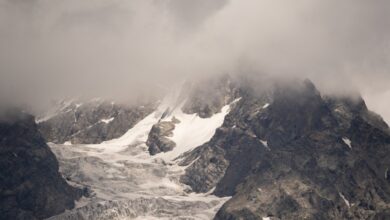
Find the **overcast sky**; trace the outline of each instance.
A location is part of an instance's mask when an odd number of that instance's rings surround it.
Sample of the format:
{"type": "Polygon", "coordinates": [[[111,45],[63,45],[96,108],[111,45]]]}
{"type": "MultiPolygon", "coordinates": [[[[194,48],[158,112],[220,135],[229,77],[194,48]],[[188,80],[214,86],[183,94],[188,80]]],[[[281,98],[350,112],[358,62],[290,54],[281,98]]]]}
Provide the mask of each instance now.
{"type": "Polygon", "coordinates": [[[390,16],[390,0],[297,0],[291,1],[281,0],[59,0],[0,0],[0,98],[34,100],[63,95],[93,94],[97,96],[131,96],[186,77],[219,73],[235,73],[245,68],[272,75],[310,77],[323,92],[342,93],[357,89],[364,96],[369,107],[383,116],[390,122],[390,16]]]}

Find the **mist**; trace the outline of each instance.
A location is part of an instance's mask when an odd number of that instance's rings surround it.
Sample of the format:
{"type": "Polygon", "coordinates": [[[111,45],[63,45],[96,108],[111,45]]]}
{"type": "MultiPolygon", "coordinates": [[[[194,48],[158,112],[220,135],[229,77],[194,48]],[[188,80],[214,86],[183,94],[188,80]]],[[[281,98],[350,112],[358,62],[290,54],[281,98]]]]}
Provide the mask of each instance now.
{"type": "Polygon", "coordinates": [[[83,96],[131,99],[145,93],[157,93],[186,78],[207,76],[221,73],[238,74],[247,70],[282,77],[294,77],[311,78],[323,93],[348,94],[357,91],[365,98],[369,108],[380,114],[390,123],[390,58],[390,2],[385,0],[368,1],[364,0],[327,1],[311,0],[284,1],[278,0],[141,0],[0,0],[0,99],[4,103],[13,99],[31,104],[41,103],[53,98],[83,96]]]}

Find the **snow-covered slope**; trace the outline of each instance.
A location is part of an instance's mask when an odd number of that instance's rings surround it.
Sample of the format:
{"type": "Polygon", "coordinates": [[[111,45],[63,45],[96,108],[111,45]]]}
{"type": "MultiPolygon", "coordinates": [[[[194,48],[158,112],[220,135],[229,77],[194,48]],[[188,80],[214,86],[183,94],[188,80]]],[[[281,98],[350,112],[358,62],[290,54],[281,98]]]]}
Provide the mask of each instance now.
{"type": "Polygon", "coordinates": [[[170,121],[174,118],[178,121],[174,128],[172,137],[168,137],[177,145],[172,151],[161,153],[156,155],[157,158],[162,158],[168,161],[173,160],[181,155],[186,152],[190,151],[199,146],[205,143],[210,140],[215,133],[216,129],[221,126],[224,120],[225,116],[229,113],[230,109],[230,105],[234,103],[240,99],[236,99],[231,103],[223,107],[220,112],[215,114],[208,118],[202,118],[198,115],[196,113],[192,114],[187,114],[183,112],[181,107],[172,112],[169,116],[163,120],[170,121]]]}
{"type": "Polygon", "coordinates": [[[208,193],[200,194],[193,193],[189,187],[180,182],[180,176],[184,174],[184,167],[179,166],[174,159],[183,153],[193,149],[209,140],[214,134],[216,129],[222,125],[224,118],[230,109],[229,105],[224,106],[221,111],[208,118],[201,118],[195,114],[186,114],[182,112],[181,107],[184,103],[180,90],[173,90],[159,105],[156,110],[137,123],[121,137],[98,144],[80,144],[74,145],[49,144],[60,162],[60,170],[70,183],[86,187],[91,190],[90,196],[80,201],[79,208],[62,214],[50,219],[80,219],[80,215],[84,219],[176,219],[211,219],[220,207],[228,198],[219,198],[208,193]],[[151,156],[146,145],[149,133],[153,125],[162,121],[170,120],[174,117],[179,121],[176,125],[171,138],[177,145],[172,151],[151,156]]]}

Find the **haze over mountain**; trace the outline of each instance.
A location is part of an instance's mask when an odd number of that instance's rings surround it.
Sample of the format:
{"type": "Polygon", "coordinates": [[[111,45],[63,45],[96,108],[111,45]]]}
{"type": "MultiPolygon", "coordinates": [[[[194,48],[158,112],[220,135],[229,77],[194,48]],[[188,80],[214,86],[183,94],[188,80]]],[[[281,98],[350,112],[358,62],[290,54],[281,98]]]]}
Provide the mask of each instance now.
{"type": "Polygon", "coordinates": [[[49,0],[0,0],[0,219],[99,220],[150,219],[278,220],[291,219],[390,219],[390,129],[386,121],[390,123],[390,2],[385,0],[370,1],[360,0],[298,0],[289,2],[278,0],[49,0]]]}
{"type": "Polygon", "coordinates": [[[214,1],[169,0],[161,1],[146,0],[122,1],[87,0],[82,2],[74,0],[33,0],[0,0],[0,68],[2,100],[16,99],[37,103],[47,103],[47,99],[61,96],[72,97],[81,95],[131,100],[139,93],[160,91],[156,84],[168,86],[189,76],[208,75],[223,73],[237,74],[248,71],[261,72],[271,75],[289,75],[311,78],[322,92],[342,92],[356,90],[366,97],[369,106],[389,119],[388,107],[390,75],[389,70],[389,15],[390,3],[385,0],[379,0],[374,3],[361,0],[336,1],[302,0],[291,2],[265,0],[259,1],[218,0],[214,1]]]}

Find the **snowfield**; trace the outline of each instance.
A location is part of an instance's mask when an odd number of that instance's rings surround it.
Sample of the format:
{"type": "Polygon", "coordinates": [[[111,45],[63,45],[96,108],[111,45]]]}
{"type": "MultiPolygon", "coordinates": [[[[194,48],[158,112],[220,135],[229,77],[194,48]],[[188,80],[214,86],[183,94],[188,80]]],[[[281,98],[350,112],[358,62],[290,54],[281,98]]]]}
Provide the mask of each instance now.
{"type": "Polygon", "coordinates": [[[214,135],[216,128],[221,126],[226,115],[230,108],[227,104],[220,112],[209,118],[204,119],[199,117],[195,114],[189,115],[182,112],[178,93],[174,93],[162,101],[157,110],[143,119],[120,138],[93,145],[73,145],[69,143],[65,145],[49,144],[60,163],[60,171],[70,184],[89,188],[91,192],[89,197],[83,197],[78,203],[76,208],[49,219],[52,220],[65,219],[70,220],[75,219],[116,219],[120,220],[129,219],[212,219],[215,214],[221,206],[228,198],[219,198],[208,193],[202,194],[192,193],[189,187],[179,182],[179,178],[184,172],[185,167],[180,167],[174,159],[183,153],[193,149],[209,140],[214,135]],[[171,139],[176,143],[176,147],[170,152],[150,156],[145,143],[152,126],[161,120],[171,120],[173,116],[180,121],[175,127],[171,139]]]}

